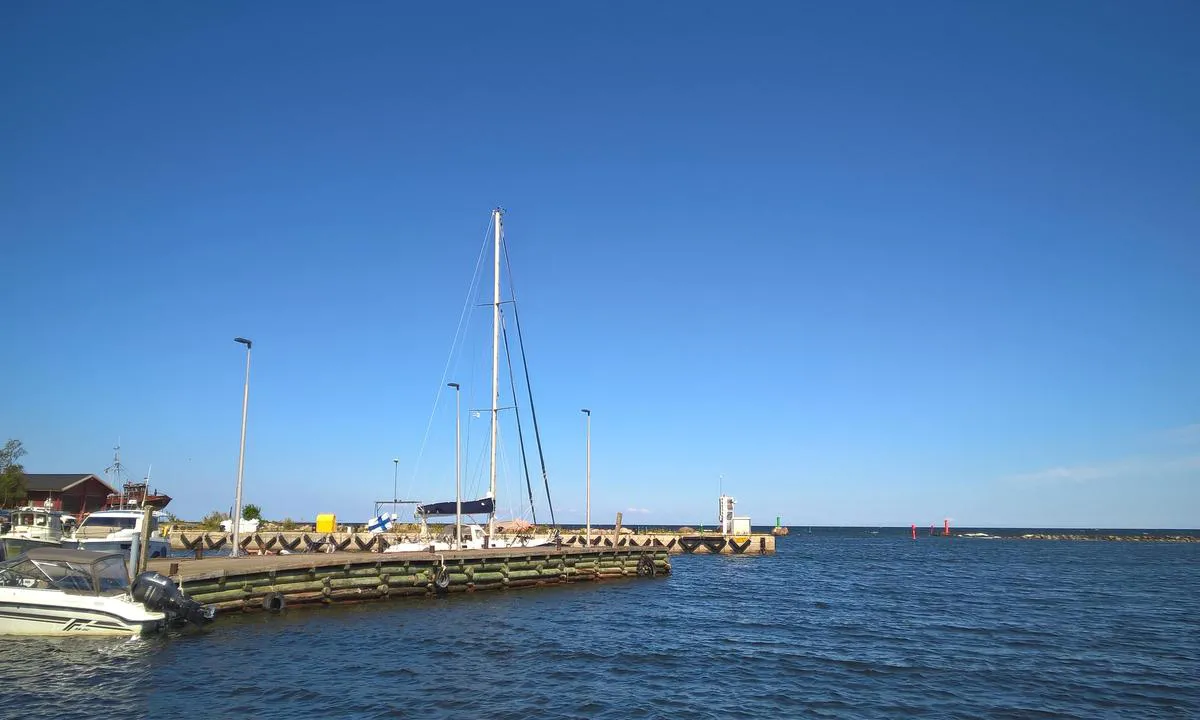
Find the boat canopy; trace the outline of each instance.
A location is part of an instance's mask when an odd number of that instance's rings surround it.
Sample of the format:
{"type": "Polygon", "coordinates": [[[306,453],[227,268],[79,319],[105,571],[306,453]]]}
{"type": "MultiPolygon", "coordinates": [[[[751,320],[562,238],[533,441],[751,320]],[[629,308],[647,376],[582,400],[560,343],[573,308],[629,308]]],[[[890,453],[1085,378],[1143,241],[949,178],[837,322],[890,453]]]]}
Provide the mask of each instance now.
{"type": "MultiPolygon", "coordinates": [[[[424,517],[439,516],[451,516],[456,515],[456,501],[448,501],[417,506],[416,513],[424,517]]],[[[494,498],[486,497],[481,499],[461,502],[461,513],[465,515],[489,514],[494,511],[494,498]]]]}
{"type": "Polygon", "coordinates": [[[29,588],[47,588],[95,595],[124,592],[128,589],[129,581],[124,555],[119,553],[104,553],[54,547],[32,548],[14,560],[0,564],[0,586],[15,586],[29,588]]]}

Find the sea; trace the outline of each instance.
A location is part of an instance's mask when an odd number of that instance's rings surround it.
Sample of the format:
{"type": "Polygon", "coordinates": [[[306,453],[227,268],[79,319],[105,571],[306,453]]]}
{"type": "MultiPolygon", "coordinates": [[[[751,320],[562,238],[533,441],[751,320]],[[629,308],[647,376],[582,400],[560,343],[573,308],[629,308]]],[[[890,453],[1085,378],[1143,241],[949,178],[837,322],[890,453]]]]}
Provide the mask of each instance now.
{"type": "MultiPolygon", "coordinates": [[[[0,718],[452,718],[1200,718],[1200,543],[1013,539],[1046,530],[979,531],[989,537],[930,536],[927,527],[912,541],[910,528],[791,528],[773,556],[673,556],[670,576],[554,587],[221,617],[210,627],[142,639],[0,638],[0,718]]],[[[1125,530],[1131,538],[1185,533],[1125,530]]]]}

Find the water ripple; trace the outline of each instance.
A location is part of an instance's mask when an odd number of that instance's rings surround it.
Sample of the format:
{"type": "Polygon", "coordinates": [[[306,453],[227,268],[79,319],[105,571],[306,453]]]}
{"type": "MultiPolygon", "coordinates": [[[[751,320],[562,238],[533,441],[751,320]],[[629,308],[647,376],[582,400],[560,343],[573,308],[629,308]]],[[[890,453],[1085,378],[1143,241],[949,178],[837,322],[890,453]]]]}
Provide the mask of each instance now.
{"type": "Polygon", "coordinates": [[[0,694],[4,707],[57,718],[111,716],[167,718],[291,717],[378,718],[477,716],[496,718],[758,718],[767,717],[886,718],[902,717],[1003,718],[1200,717],[1200,630],[1193,601],[1200,593],[1200,546],[1121,543],[1042,543],[797,537],[784,539],[777,557],[685,557],[673,559],[675,573],[669,578],[376,604],[223,618],[205,632],[132,640],[7,638],[0,646],[0,694]]]}

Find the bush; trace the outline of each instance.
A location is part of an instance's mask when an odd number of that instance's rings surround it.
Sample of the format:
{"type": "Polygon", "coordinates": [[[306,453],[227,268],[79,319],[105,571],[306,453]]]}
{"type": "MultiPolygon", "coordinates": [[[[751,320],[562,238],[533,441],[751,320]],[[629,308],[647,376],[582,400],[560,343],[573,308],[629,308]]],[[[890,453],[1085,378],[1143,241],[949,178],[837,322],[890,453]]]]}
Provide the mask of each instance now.
{"type": "Polygon", "coordinates": [[[280,526],[283,531],[293,531],[296,527],[296,522],[288,516],[281,521],[280,526]]]}
{"type": "Polygon", "coordinates": [[[221,521],[228,519],[228,515],[219,511],[213,511],[204,516],[200,523],[205,530],[216,531],[221,530],[221,521]]]}

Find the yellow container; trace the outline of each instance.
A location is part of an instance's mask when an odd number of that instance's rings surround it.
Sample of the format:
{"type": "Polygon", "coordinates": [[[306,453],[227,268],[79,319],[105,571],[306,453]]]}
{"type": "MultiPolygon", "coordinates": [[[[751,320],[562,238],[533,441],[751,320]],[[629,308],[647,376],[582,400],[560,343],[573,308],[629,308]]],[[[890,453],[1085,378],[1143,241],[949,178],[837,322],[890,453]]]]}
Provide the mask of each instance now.
{"type": "Polygon", "coordinates": [[[318,514],[316,518],[316,532],[321,533],[331,533],[336,531],[336,514],[318,514]]]}

